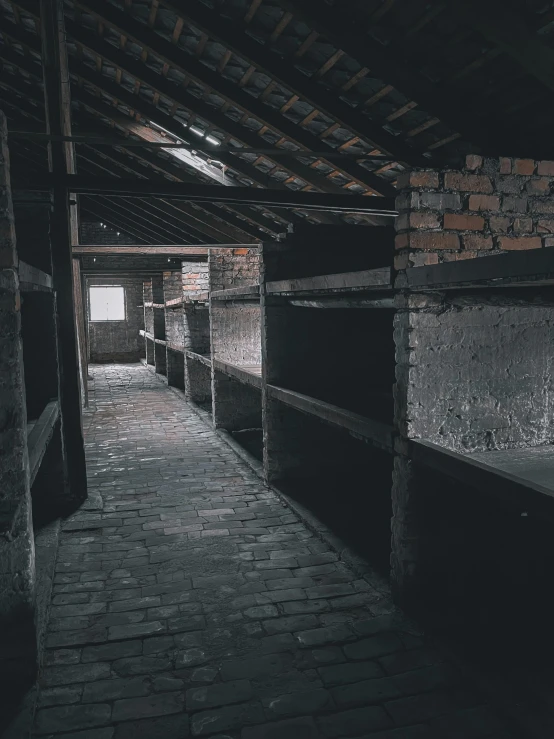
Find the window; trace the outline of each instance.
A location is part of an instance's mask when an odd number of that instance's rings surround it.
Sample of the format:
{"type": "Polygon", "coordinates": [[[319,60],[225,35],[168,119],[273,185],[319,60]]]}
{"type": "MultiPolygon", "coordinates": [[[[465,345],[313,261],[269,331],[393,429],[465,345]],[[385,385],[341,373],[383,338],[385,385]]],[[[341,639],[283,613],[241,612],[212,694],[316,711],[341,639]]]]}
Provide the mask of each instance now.
{"type": "Polygon", "coordinates": [[[119,286],[95,286],[90,288],[90,321],[124,321],[126,317],[125,312],[125,295],[124,288],[119,286]]]}

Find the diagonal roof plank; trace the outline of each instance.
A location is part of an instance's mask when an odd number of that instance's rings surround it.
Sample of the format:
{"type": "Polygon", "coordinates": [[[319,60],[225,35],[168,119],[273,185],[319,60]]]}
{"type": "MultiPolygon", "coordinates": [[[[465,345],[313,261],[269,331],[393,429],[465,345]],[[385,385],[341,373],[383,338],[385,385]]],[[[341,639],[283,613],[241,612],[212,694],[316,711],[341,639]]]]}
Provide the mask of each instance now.
{"type": "MultiPolygon", "coordinates": [[[[319,0],[277,0],[280,6],[292,12],[298,19],[302,20],[361,64],[369,68],[384,81],[393,85],[414,100],[429,113],[438,117],[455,131],[459,131],[468,141],[482,145],[492,152],[497,148],[494,131],[485,129],[486,120],[476,118],[473,110],[467,106],[464,97],[444,86],[440,87],[425,77],[405,57],[402,41],[391,41],[385,46],[366,33],[371,20],[365,15],[350,6],[347,12],[339,12],[319,0]]],[[[460,3],[451,3],[448,7],[465,5],[465,1],[460,3]]],[[[187,7],[191,0],[186,0],[187,7]]]]}
{"type": "MultiPolygon", "coordinates": [[[[278,230],[277,219],[282,217],[271,214],[276,220],[271,220],[255,209],[237,204],[233,206],[233,210],[243,216],[247,221],[238,218],[228,209],[209,204],[203,204],[203,209],[215,216],[223,216],[230,219],[238,228],[246,226],[248,222],[274,235],[278,230]]],[[[89,108],[112,122],[116,122],[129,133],[132,120],[84,90],[77,88],[73,90],[73,100],[79,102],[85,101],[89,108]]],[[[149,163],[153,168],[164,172],[181,181],[198,182],[198,178],[187,174],[183,163],[179,166],[159,156],[153,155],[149,152],[142,150],[140,156],[135,149],[128,153],[136,158],[149,163]]],[[[36,75],[41,67],[31,61],[32,57],[27,58],[20,54],[13,51],[4,44],[0,46],[0,57],[31,75],[36,75]]],[[[5,76],[0,80],[0,84],[7,86],[18,96],[16,105],[21,108],[28,107],[28,103],[33,99],[29,94],[22,98],[20,88],[15,84],[16,80],[9,81],[5,76]]],[[[38,111],[43,118],[43,110],[40,103],[32,107],[33,112],[38,111]]],[[[37,88],[34,99],[39,100],[42,96],[42,91],[37,88]]],[[[258,231],[250,234],[259,237],[258,231]]]]}
{"type": "MultiPolygon", "coordinates": [[[[139,203],[132,200],[123,199],[117,205],[123,204],[125,210],[144,230],[151,229],[153,233],[157,234],[169,243],[174,241],[186,243],[197,243],[198,235],[189,231],[186,223],[182,221],[178,223],[170,221],[160,213],[158,209],[151,203],[143,202],[139,203]]],[[[87,159],[80,154],[79,159],[79,171],[95,175],[104,176],[106,171],[113,175],[111,170],[87,159]]],[[[101,202],[110,203],[110,199],[101,197],[101,202]]]]}
{"type": "MultiPolygon", "coordinates": [[[[403,141],[346,104],[337,96],[301,73],[295,66],[293,62],[264,47],[247,34],[247,29],[241,24],[227,17],[222,17],[197,0],[163,0],[163,4],[173,12],[199,30],[204,32],[250,64],[266,73],[278,83],[333,119],[338,121],[355,135],[372,146],[391,154],[399,161],[415,166],[419,165],[428,166],[432,159],[425,157],[418,150],[407,145],[403,141]]],[[[318,7],[324,5],[318,2],[318,7]]]]}
{"type": "MultiPolygon", "coordinates": [[[[77,87],[73,92],[73,100],[82,102],[86,100],[89,108],[98,112],[112,122],[116,122],[121,126],[130,128],[133,124],[133,119],[108,105],[89,93],[77,87]]],[[[281,219],[285,224],[294,218],[289,214],[279,215],[271,213],[274,220],[270,220],[254,209],[237,204],[232,208],[255,225],[272,233],[276,233],[276,223],[281,219]]],[[[11,64],[31,74],[35,74],[39,68],[28,58],[10,50],[5,44],[0,46],[0,58],[4,58],[11,64]]],[[[197,179],[184,174],[184,170],[175,166],[175,170],[180,172],[180,179],[187,177],[189,182],[197,182],[197,179]]],[[[28,33],[23,36],[23,40],[28,43],[31,39],[36,44],[34,37],[28,33]]],[[[216,213],[220,212],[219,208],[205,204],[206,209],[211,209],[216,213]]],[[[12,89],[17,95],[21,92],[17,85],[11,85],[12,89]]],[[[165,161],[160,157],[155,157],[149,161],[165,161]]],[[[42,98],[42,91],[37,91],[36,99],[42,98]]],[[[4,33],[7,26],[3,26],[0,32],[4,33]]],[[[9,84],[2,78],[2,83],[9,84]]]]}
{"type": "MultiPolygon", "coordinates": [[[[157,73],[141,62],[136,60],[128,54],[119,50],[103,38],[84,29],[72,21],[68,19],[66,29],[73,39],[106,61],[130,75],[175,104],[203,119],[213,127],[211,135],[218,129],[246,147],[255,148],[260,144],[258,135],[201,100],[185,93],[183,88],[178,86],[162,75],[157,73]]],[[[265,154],[264,159],[322,191],[338,193],[342,191],[342,187],[327,179],[308,166],[291,158],[279,157],[279,162],[265,154]]],[[[214,156],[219,158],[220,152],[214,147],[214,156]]],[[[384,183],[383,189],[392,189],[384,183]]],[[[235,150],[240,156],[240,147],[235,150]]]]}
{"type": "MultiPolygon", "coordinates": [[[[139,97],[107,77],[83,64],[77,68],[72,64],[70,69],[71,73],[83,79],[113,98],[117,102],[122,103],[132,111],[138,112],[147,120],[156,123],[176,137],[188,142],[193,150],[195,142],[187,138],[187,129],[170,115],[165,113],[155,105],[139,97]]],[[[266,188],[280,190],[289,189],[286,185],[266,175],[252,165],[228,153],[218,153],[218,159],[251,182],[266,188]]],[[[5,23],[2,28],[2,32],[35,52],[40,54],[40,46],[37,36],[10,23],[5,23]]],[[[221,182],[221,172],[215,168],[205,165],[202,170],[217,182],[221,182]]],[[[338,223],[339,219],[328,214],[318,214],[317,219],[324,223],[338,223]]],[[[295,223],[303,223],[305,219],[293,212],[287,214],[287,220],[295,223]]]]}
{"type": "MultiPolygon", "coordinates": [[[[186,216],[186,220],[190,230],[194,229],[197,233],[201,233],[203,237],[208,237],[213,241],[233,241],[237,243],[246,243],[245,239],[259,238],[259,234],[254,237],[246,232],[231,227],[210,217],[209,214],[201,215],[204,212],[185,203],[172,203],[160,199],[159,202],[186,216]]],[[[108,160],[122,171],[134,173],[145,179],[155,179],[159,175],[144,172],[144,167],[138,164],[133,164],[133,160],[125,157],[113,149],[108,152],[100,154],[96,148],[86,146],[86,149],[93,153],[96,162],[101,159],[108,160]]]]}
{"type": "MultiPolygon", "coordinates": [[[[138,44],[160,59],[163,63],[171,66],[187,77],[203,87],[211,89],[229,103],[243,110],[279,135],[288,139],[300,147],[309,150],[321,148],[321,142],[317,137],[258,100],[193,57],[185,53],[128,14],[123,13],[113,5],[96,0],[94,6],[81,1],[80,6],[102,17],[104,21],[123,35],[130,37],[138,44]]],[[[354,163],[345,159],[341,162],[334,161],[328,165],[340,170],[359,184],[388,196],[392,195],[392,187],[383,179],[354,163]]],[[[93,34],[67,18],[66,27],[76,41],[85,45],[93,34]]],[[[118,57],[128,55],[116,50],[118,57]]],[[[102,41],[102,46],[111,45],[106,41],[102,41]]]]}
{"type": "Polygon", "coordinates": [[[161,244],[161,242],[156,236],[152,237],[145,234],[135,222],[126,218],[125,214],[118,208],[112,204],[109,210],[103,203],[86,196],[82,196],[80,200],[80,206],[82,210],[97,219],[108,224],[117,230],[128,234],[141,241],[145,244],[161,244]]]}

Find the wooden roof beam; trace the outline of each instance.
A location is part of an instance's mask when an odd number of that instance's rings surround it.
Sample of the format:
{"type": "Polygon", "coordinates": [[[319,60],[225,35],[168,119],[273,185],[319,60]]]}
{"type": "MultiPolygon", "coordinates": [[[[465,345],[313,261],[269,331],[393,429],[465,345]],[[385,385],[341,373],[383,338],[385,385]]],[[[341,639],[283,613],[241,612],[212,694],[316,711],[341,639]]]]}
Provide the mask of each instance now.
{"type": "MultiPolygon", "coordinates": [[[[456,91],[443,87],[438,90],[436,85],[421,74],[406,60],[401,39],[397,42],[393,41],[386,46],[379,44],[367,34],[367,15],[360,13],[357,18],[355,13],[343,14],[317,0],[277,0],[280,6],[291,11],[308,25],[363,65],[371,69],[374,74],[418,103],[421,108],[442,121],[470,141],[483,144],[492,152],[498,150],[498,136],[494,126],[487,127],[484,118],[477,118],[467,107],[456,91]]],[[[465,8],[469,3],[451,3],[448,8],[461,7],[465,8]]]]}
{"type": "MultiPolygon", "coordinates": [[[[306,149],[318,148],[319,142],[318,137],[306,131],[299,131],[295,124],[243,91],[239,87],[191,57],[184,64],[182,52],[157,34],[152,34],[147,27],[128,14],[124,14],[112,5],[99,0],[90,6],[83,1],[82,5],[92,12],[101,11],[105,17],[105,21],[120,33],[129,33],[131,38],[140,45],[145,46],[165,64],[168,64],[198,83],[211,89],[231,104],[247,111],[253,118],[306,149]]],[[[341,164],[341,169],[345,175],[351,177],[362,186],[367,186],[386,196],[394,194],[393,188],[386,182],[354,162],[346,161],[341,164]]],[[[250,69],[255,69],[253,64],[250,69]]]]}
{"type": "MultiPolygon", "coordinates": [[[[340,122],[369,144],[391,154],[398,160],[416,165],[429,163],[417,149],[413,149],[372,121],[351,108],[331,93],[316,85],[297,70],[293,63],[265,48],[245,33],[245,27],[233,20],[215,15],[198,0],[163,0],[164,5],[199,29],[205,32],[249,63],[262,70],[284,87],[340,122]]],[[[298,16],[295,0],[282,7],[298,16]]],[[[319,0],[315,0],[318,13],[326,15],[327,11],[319,0]]],[[[315,23],[311,26],[319,32],[321,24],[315,23]]],[[[348,49],[343,44],[337,46],[348,53],[348,49]]]]}

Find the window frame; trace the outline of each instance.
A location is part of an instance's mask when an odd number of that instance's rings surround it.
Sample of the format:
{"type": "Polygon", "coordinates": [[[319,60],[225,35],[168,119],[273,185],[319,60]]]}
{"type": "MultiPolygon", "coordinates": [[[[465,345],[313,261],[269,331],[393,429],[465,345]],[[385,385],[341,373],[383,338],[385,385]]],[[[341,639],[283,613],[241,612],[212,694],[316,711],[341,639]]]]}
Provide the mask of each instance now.
{"type": "Polygon", "coordinates": [[[92,323],[122,323],[127,321],[127,309],[126,290],[123,285],[88,285],[88,292],[89,314],[89,321],[92,323]],[[123,318],[93,318],[92,311],[92,291],[96,289],[114,289],[121,290],[122,292],[123,318]]]}

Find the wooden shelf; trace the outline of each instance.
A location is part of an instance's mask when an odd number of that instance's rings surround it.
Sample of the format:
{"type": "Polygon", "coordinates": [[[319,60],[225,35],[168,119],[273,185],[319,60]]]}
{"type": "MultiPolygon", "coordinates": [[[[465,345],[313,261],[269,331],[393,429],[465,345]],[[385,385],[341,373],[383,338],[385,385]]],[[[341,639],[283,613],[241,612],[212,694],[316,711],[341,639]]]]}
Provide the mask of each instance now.
{"type": "Polygon", "coordinates": [[[393,451],[393,426],[374,420],[315,398],[290,390],[272,385],[268,385],[267,390],[269,396],[291,407],[308,414],[313,415],[330,424],[347,430],[354,435],[370,441],[377,446],[388,451],[393,451]]]}
{"type": "Polygon", "coordinates": [[[554,249],[544,248],[489,256],[428,266],[411,268],[406,271],[407,287],[413,289],[421,288],[428,289],[442,289],[466,287],[495,287],[514,286],[519,287],[549,285],[554,284],[554,249]]]}
{"type": "Polygon", "coordinates": [[[165,308],[168,309],[177,308],[182,307],[184,303],[184,299],[182,298],[178,298],[173,300],[167,301],[165,303],[165,308]]]}
{"type": "Polygon", "coordinates": [[[213,362],[214,369],[234,378],[243,383],[261,390],[262,386],[262,369],[261,365],[248,365],[240,366],[214,359],[213,362]]]}
{"type": "Polygon", "coordinates": [[[496,498],[506,505],[522,512],[544,517],[554,520],[554,445],[464,454],[447,449],[428,440],[414,440],[410,443],[412,460],[417,463],[433,469],[496,498]]]}
{"type": "Polygon", "coordinates": [[[185,353],[186,357],[190,358],[203,364],[210,368],[211,368],[212,364],[211,355],[205,355],[194,352],[190,350],[186,350],[185,353]]]}
{"type": "Polygon", "coordinates": [[[333,295],[347,293],[353,293],[388,290],[392,289],[392,270],[389,266],[383,268],[310,277],[270,282],[266,285],[266,294],[295,295],[333,295]]]}
{"type": "Polygon", "coordinates": [[[19,280],[21,292],[30,292],[39,291],[48,292],[52,290],[53,286],[52,276],[20,260],[19,265],[19,280]]]}
{"type": "Polygon", "coordinates": [[[224,290],[214,291],[211,292],[211,300],[248,300],[257,299],[260,294],[260,285],[253,285],[251,286],[247,286],[232,288],[224,290]]]}
{"type": "Polygon", "coordinates": [[[39,418],[35,421],[29,421],[27,428],[27,441],[31,484],[34,482],[50,440],[54,430],[55,425],[59,417],[59,406],[58,401],[51,401],[45,408],[39,418]]]}
{"type": "Polygon", "coordinates": [[[204,292],[195,294],[194,296],[184,296],[183,300],[183,304],[185,305],[203,304],[209,302],[209,291],[204,292]]]}

